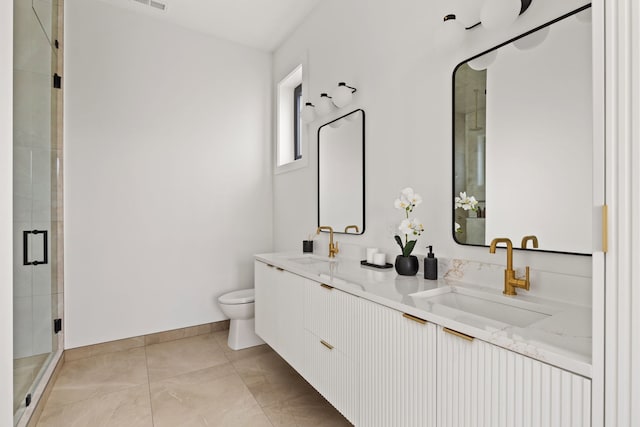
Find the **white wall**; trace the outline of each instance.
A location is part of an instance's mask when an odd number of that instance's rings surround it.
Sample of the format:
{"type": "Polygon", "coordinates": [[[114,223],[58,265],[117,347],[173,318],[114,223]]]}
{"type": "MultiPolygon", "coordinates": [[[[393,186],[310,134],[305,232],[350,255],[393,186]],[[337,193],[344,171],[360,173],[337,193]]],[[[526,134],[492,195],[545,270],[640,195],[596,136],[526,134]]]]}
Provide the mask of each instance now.
{"type": "MultiPolygon", "coordinates": [[[[412,186],[425,200],[414,212],[427,227],[417,246],[418,254],[426,254],[425,246],[432,243],[436,256],[456,257],[486,262],[505,263],[504,254],[490,255],[488,249],[460,246],[454,242],[451,233],[452,179],[451,91],[452,71],[459,62],[512,37],[585,4],[585,0],[536,0],[523,16],[506,31],[471,30],[461,46],[444,49],[436,38],[435,29],[440,26],[443,16],[456,6],[453,2],[441,0],[434,2],[415,0],[383,1],[355,0],[351,1],[325,0],[274,54],[274,79],[285,74],[302,54],[307,54],[309,77],[305,83],[312,102],[317,101],[321,92],[331,91],[340,80],[358,88],[353,104],[309,125],[307,130],[311,140],[309,167],[276,176],[274,182],[274,243],[277,250],[299,249],[301,240],[316,226],[316,135],[318,126],[354,108],[363,108],[366,112],[366,233],[362,236],[340,236],[342,248],[349,244],[382,247],[393,259],[400,251],[392,239],[403,213],[394,209],[393,202],[402,187],[412,186]]],[[[534,269],[571,273],[588,277],[592,274],[590,257],[518,252],[513,260],[517,267],[529,265],[534,269]]]]}
{"type": "Polygon", "coordinates": [[[252,254],[272,250],[271,133],[271,55],[175,26],[94,0],[66,0],[65,39],[65,291],[66,339],[65,348],[69,348],[225,319],[217,304],[217,297],[226,291],[253,286],[252,254]]]}
{"type": "Polygon", "coordinates": [[[13,311],[12,262],[13,256],[12,237],[12,196],[13,190],[12,186],[13,178],[12,166],[13,152],[12,121],[13,53],[13,1],[1,1],[0,6],[0,385],[0,425],[13,425],[13,388],[8,385],[13,383],[13,311]]]}

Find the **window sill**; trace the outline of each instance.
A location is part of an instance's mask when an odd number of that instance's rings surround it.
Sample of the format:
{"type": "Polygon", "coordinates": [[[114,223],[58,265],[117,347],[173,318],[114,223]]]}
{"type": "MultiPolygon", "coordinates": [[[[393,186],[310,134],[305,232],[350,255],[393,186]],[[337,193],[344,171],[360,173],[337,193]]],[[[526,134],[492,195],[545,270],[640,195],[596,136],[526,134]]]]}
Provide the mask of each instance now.
{"type": "Polygon", "coordinates": [[[305,156],[304,158],[298,160],[275,167],[274,171],[274,175],[285,173],[304,168],[308,166],[308,162],[305,156]]]}

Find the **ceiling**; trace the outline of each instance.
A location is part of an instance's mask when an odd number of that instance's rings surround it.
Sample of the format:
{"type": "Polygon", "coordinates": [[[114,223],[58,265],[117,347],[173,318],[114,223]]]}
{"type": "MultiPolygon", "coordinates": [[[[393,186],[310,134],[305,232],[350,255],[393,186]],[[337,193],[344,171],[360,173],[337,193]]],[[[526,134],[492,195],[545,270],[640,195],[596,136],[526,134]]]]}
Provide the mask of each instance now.
{"type": "Polygon", "coordinates": [[[320,0],[153,0],[166,5],[166,10],[162,11],[134,0],[102,0],[111,4],[148,15],[157,17],[168,22],[265,51],[274,51],[294,29],[298,27],[320,0]]]}

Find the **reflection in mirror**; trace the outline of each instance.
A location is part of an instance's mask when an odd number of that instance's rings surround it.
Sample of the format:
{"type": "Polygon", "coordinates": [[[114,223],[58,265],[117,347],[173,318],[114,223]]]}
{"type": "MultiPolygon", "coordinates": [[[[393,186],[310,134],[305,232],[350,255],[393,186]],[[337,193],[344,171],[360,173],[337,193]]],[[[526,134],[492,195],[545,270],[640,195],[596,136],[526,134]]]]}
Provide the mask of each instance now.
{"type": "Polygon", "coordinates": [[[331,226],[336,233],[363,234],[365,226],[364,217],[364,127],[365,114],[363,110],[359,109],[322,126],[318,129],[318,226],[331,226]]]}
{"type": "Polygon", "coordinates": [[[528,239],[528,249],[586,254],[592,253],[592,83],[590,5],[461,64],[454,71],[453,151],[454,163],[453,185],[454,195],[453,219],[454,239],[461,244],[487,246],[494,237],[505,237],[520,243],[524,236],[535,236],[538,245],[532,245],[533,239],[528,239]]]}
{"type": "Polygon", "coordinates": [[[32,8],[39,23],[49,43],[49,45],[53,47],[58,34],[55,34],[57,26],[55,24],[58,18],[57,11],[58,13],[58,0],[31,0],[32,8]]]}

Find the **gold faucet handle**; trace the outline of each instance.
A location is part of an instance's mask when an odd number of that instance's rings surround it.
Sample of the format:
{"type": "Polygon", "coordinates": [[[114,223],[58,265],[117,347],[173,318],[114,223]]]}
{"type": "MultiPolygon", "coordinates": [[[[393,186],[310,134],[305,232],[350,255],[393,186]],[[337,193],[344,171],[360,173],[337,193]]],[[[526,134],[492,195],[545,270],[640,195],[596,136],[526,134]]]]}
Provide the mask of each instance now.
{"type": "Polygon", "coordinates": [[[339,248],[338,243],[340,243],[336,241],[334,244],[334,252],[335,254],[339,253],[339,248]]]}
{"type": "Polygon", "coordinates": [[[539,246],[538,240],[537,236],[533,235],[528,235],[523,237],[521,242],[521,246],[522,250],[527,248],[527,244],[530,240],[532,243],[533,248],[538,248],[539,246]]]}
{"type": "Polygon", "coordinates": [[[355,233],[359,233],[359,229],[357,225],[347,225],[344,230],[344,233],[348,233],[350,229],[356,230],[355,231],[355,233]]]}
{"type": "Polygon", "coordinates": [[[528,291],[530,288],[530,267],[526,265],[525,272],[525,277],[523,278],[516,279],[521,288],[528,291]]]}

